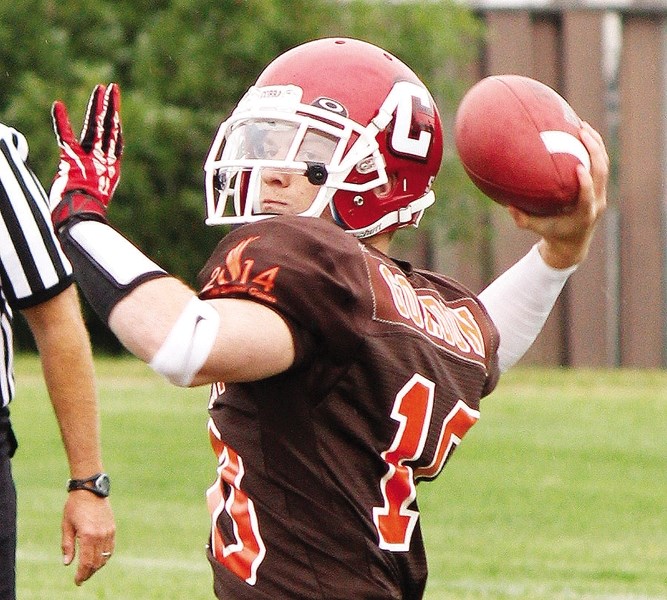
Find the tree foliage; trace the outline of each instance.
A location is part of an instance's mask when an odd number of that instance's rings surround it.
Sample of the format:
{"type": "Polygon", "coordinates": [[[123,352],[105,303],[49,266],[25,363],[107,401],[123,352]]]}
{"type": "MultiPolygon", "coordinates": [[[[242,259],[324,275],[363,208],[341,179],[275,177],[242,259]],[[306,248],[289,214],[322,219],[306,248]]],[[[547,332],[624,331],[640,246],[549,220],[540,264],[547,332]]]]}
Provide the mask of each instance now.
{"type": "MultiPolygon", "coordinates": [[[[18,3],[0,0],[0,120],[22,130],[30,144],[32,166],[48,190],[57,164],[57,150],[50,122],[50,105],[56,97],[66,101],[75,130],[80,126],[88,96],[95,83],[117,81],[122,89],[122,113],[126,145],[122,178],[109,214],[115,225],[165,268],[192,284],[197,272],[224,231],[203,226],[203,161],[216,128],[257,75],[277,54],[304,41],[327,35],[357,37],[378,44],[405,60],[422,78],[438,100],[446,126],[467,84],[462,75],[475,54],[481,32],[479,23],[454,0],[405,2],[310,0],[27,0],[18,3]]],[[[450,202],[441,202],[426,225],[445,227],[454,236],[469,218],[456,219],[465,206],[461,201],[468,186],[454,158],[450,141],[436,193],[450,202]]],[[[106,347],[114,347],[95,319],[89,320],[94,340],[106,347]]]]}

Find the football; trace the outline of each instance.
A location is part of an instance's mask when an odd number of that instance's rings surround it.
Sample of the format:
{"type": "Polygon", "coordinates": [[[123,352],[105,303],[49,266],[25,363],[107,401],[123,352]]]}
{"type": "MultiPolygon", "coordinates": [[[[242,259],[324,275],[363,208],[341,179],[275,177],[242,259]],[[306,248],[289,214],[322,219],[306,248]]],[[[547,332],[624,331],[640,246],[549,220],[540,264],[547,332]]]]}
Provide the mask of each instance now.
{"type": "Polygon", "coordinates": [[[580,163],[590,170],[590,157],[579,137],[580,119],[565,99],[550,87],[532,78],[516,75],[497,75],[484,78],[470,88],[461,101],[456,114],[454,131],[456,148],[464,169],[475,185],[492,200],[504,205],[512,205],[532,214],[548,216],[565,212],[577,203],[579,187],[576,168],[580,163]]]}

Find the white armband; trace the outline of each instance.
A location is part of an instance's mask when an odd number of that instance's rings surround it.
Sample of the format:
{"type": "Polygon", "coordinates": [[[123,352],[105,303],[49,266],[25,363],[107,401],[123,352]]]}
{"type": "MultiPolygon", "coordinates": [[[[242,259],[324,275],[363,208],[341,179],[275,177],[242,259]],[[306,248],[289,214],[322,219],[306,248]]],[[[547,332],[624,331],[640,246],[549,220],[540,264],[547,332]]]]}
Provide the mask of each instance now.
{"type": "Polygon", "coordinates": [[[538,336],[568,278],[576,269],[577,265],[564,269],[556,269],[546,264],[539,253],[538,246],[534,245],[526,256],[501,275],[479,294],[479,298],[487,310],[500,334],[500,344],[498,352],[500,370],[504,372],[519,361],[538,336]]]}
{"type": "Polygon", "coordinates": [[[220,317],[216,309],[209,303],[194,297],[187,304],[168,334],[165,340],[150,362],[150,367],[176,385],[187,387],[192,381],[206,361],[214,344],[219,327],[220,317]]]}

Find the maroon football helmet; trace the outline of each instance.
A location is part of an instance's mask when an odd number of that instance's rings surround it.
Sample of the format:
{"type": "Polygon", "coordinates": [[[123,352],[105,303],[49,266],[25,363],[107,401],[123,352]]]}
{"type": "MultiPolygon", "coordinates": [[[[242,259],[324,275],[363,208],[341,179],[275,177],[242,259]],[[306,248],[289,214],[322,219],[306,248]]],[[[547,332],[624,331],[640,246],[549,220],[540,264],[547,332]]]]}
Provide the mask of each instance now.
{"type": "Polygon", "coordinates": [[[435,103],[428,90],[411,69],[391,54],[371,44],[354,39],[326,38],[305,43],[283,54],[270,63],[239,103],[229,118],[221,124],[205,163],[208,225],[243,223],[273,216],[259,213],[260,174],[263,168],[280,169],[305,175],[319,189],[309,209],[299,214],[319,217],[328,205],[336,221],[346,230],[360,238],[418,223],[425,209],[435,201],[431,187],[440,166],[443,148],[441,121],[435,103]]]}

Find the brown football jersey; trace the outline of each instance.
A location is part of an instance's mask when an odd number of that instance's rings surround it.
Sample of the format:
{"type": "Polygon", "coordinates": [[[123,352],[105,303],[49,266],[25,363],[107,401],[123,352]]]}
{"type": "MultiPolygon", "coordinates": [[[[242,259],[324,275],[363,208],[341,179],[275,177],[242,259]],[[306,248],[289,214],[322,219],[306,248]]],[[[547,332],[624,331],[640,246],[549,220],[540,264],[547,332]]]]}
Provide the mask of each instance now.
{"type": "Polygon", "coordinates": [[[473,294],[452,280],[393,260],[322,219],[281,216],[237,228],[220,243],[200,274],[201,298],[235,297],[261,302],[279,313],[291,329],[297,354],[293,367],[280,375],[252,383],[212,385],[209,434],[219,461],[218,478],[206,494],[213,522],[209,548],[216,593],[222,599],[417,599],[423,596],[427,573],[416,495],[416,482],[435,478],[465,433],[479,418],[479,401],[496,385],[498,335],[487,313],[473,294]]]}

